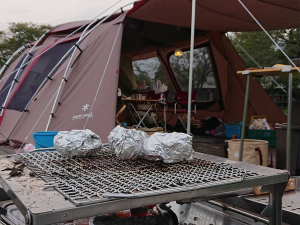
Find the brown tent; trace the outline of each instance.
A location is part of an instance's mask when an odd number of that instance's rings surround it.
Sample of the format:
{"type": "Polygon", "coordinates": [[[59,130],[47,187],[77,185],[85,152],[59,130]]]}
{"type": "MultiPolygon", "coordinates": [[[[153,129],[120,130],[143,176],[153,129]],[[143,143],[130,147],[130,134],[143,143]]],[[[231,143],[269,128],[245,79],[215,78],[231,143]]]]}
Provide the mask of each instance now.
{"type": "MultiPolygon", "coordinates": [[[[93,30],[80,44],[71,62],[67,59],[48,77],[49,73],[67,51],[77,42],[82,30],[65,39],[68,34],[82,25],[86,26],[86,21],[70,23],[57,26],[50,31],[47,37],[32,52],[32,58],[45,51],[45,53],[31,61],[23,70],[16,84],[8,96],[9,101],[4,107],[0,124],[1,141],[9,140],[15,143],[32,142],[31,136],[34,131],[44,131],[51,116],[48,130],[64,130],[88,128],[96,132],[106,142],[109,133],[115,125],[116,103],[119,75],[125,74],[121,82],[126,79],[134,83],[132,72],[133,72],[131,61],[138,61],[156,58],[166,77],[169,88],[175,92],[184,89],[184,76],[179,77],[172,63],[174,50],[179,48],[184,51],[189,49],[191,1],[182,0],[144,0],[135,4],[129,12],[114,15],[104,23],[97,26],[92,26],[93,30]],[[67,79],[62,78],[69,63],[71,68],[66,72],[67,79]]],[[[213,92],[208,100],[200,104],[201,110],[197,111],[196,117],[200,119],[209,116],[217,116],[228,122],[235,120],[241,120],[246,77],[236,75],[236,70],[244,70],[246,66],[226,37],[224,32],[233,31],[252,31],[260,29],[236,0],[220,1],[197,1],[196,20],[195,49],[209,61],[209,77],[213,79],[214,89],[208,81],[196,84],[200,90],[198,94],[200,99],[204,96],[201,90],[206,88],[213,92]]],[[[244,0],[246,5],[267,29],[281,29],[299,27],[300,23],[299,16],[300,6],[294,0],[244,0]]],[[[256,79],[252,79],[248,115],[266,115],[270,122],[284,122],[286,117],[262,88],[256,79]]],[[[0,83],[1,90],[0,103],[4,102],[8,92],[3,91],[11,82],[14,77],[13,71],[17,68],[28,51],[25,51],[7,70],[4,76],[11,75],[0,83]]],[[[157,71],[149,71],[152,77],[158,75],[157,71]]]]}

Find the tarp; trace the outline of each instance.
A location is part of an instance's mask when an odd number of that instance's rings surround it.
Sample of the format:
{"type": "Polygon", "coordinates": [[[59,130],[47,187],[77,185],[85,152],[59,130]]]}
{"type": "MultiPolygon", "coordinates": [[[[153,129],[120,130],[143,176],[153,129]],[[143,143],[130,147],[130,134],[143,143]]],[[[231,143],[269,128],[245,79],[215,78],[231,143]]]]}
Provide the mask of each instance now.
{"type": "Polygon", "coordinates": [[[87,20],[85,21],[77,21],[61,24],[57,26],[56,26],[49,30],[50,35],[51,34],[60,32],[64,32],[72,30],[80,27],[88,23],[89,21],[87,20]]]}
{"type": "MultiPolygon", "coordinates": [[[[117,19],[99,26],[86,38],[80,46],[82,53],[68,74],[69,80],[63,85],[56,108],[50,125],[49,130],[62,130],[83,129],[88,118],[87,128],[96,132],[105,143],[108,135],[115,125],[115,114],[117,91],[110,90],[117,90],[122,34],[123,26],[122,22],[125,16],[125,13],[117,19]],[[90,110],[93,104],[96,93],[97,95],[92,112],[90,110]],[[97,94],[97,92],[100,82],[101,85],[97,94]]],[[[29,112],[23,117],[11,138],[14,142],[18,142],[28,136],[27,142],[32,142],[30,130],[27,128],[32,128],[36,121],[39,120],[34,130],[39,131],[45,130],[51,111],[52,106],[54,102],[54,96],[58,88],[67,64],[64,64],[56,73],[52,81],[47,83],[41,92],[36,96],[36,100],[28,108],[29,112]]]]}
{"type": "MultiPolygon", "coordinates": [[[[196,1],[196,15],[195,28],[199,30],[216,31],[224,32],[233,31],[257,31],[261,29],[245,10],[237,0],[203,0],[199,1],[196,1]]],[[[144,0],[136,4],[136,7],[129,12],[129,17],[141,20],[148,21],[182,27],[190,27],[191,21],[191,0],[144,0]]],[[[300,27],[300,21],[299,17],[300,11],[300,0],[241,0],[253,14],[262,24],[267,30],[293,28],[300,27]]]]}
{"type": "MultiPolygon", "coordinates": [[[[33,132],[45,130],[50,116],[51,122],[48,130],[66,130],[87,128],[92,130],[100,136],[103,142],[107,142],[107,136],[115,125],[116,106],[118,82],[130,82],[135,86],[131,61],[157,57],[161,63],[165,73],[175,91],[180,91],[181,87],[177,81],[169,61],[170,57],[177,47],[188,51],[190,42],[190,23],[191,1],[185,0],[143,0],[135,5],[129,12],[115,15],[105,22],[94,29],[90,34],[80,45],[81,51],[77,50],[71,63],[72,67],[67,74],[67,81],[62,84],[52,117],[51,111],[56,95],[69,61],[64,62],[51,78],[37,94],[20,121],[16,124],[22,113],[17,110],[22,110],[25,104],[19,109],[11,107],[7,108],[0,126],[0,141],[5,141],[15,126],[14,132],[10,135],[10,141],[17,143],[33,143],[31,136],[33,132]]],[[[236,71],[243,70],[247,67],[224,34],[225,31],[244,31],[259,30],[258,27],[236,0],[221,1],[197,0],[195,47],[203,46],[207,48],[213,67],[218,96],[214,101],[197,110],[196,118],[201,119],[208,116],[218,116],[226,122],[242,119],[246,78],[242,75],[237,75],[236,71]]],[[[299,14],[299,2],[290,0],[282,1],[276,0],[272,1],[245,0],[243,1],[263,25],[268,29],[276,29],[296,27],[300,25],[299,14]]],[[[269,122],[286,122],[286,117],[262,88],[257,80],[253,78],[251,82],[248,115],[266,115],[269,122]]],[[[73,30],[86,22],[85,21],[60,25],[52,29],[42,44],[34,49],[34,57],[56,43],[67,35],[67,31],[73,30]]],[[[10,100],[17,96],[18,90],[29,88],[35,84],[35,79],[30,79],[35,65],[39,67],[44,65],[41,57],[28,64],[19,80],[25,80],[28,75],[28,82],[19,82],[14,88],[9,96],[10,100]]],[[[25,53],[22,54],[8,69],[4,75],[11,73],[25,53]]],[[[53,58],[47,57],[51,60],[57,61],[60,54],[53,54],[53,58]]],[[[74,36],[69,38],[68,41],[80,35],[80,31],[74,36]]]]}

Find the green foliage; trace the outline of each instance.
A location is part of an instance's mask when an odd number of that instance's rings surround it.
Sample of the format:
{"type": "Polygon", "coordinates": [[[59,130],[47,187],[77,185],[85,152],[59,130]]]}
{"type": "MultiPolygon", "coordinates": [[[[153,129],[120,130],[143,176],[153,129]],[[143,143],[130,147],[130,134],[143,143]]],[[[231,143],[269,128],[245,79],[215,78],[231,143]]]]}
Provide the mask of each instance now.
{"type": "Polygon", "coordinates": [[[138,84],[142,82],[145,82],[147,86],[148,85],[149,85],[151,81],[151,79],[148,75],[148,73],[141,68],[142,66],[135,62],[134,61],[133,65],[135,73],[134,73],[137,85],[138,84]]]}
{"type": "Polygon", "coordinates": [[[4,66],[3,65],[14,52],[20,47],[28,43],[32,42],[36,40],[44,33],[52,27],[49,25],[44,24],[24,23],[10,23],[8,29],[8,30],[3,31],[5,30],[0,31],[0,67],[4,66]]]}
{"type": "Polygon", "coordinates": [[[153,79],[158,80],[159,80],[163,83],[168,86],[169,93],[168,95],[168,99],[169,101],[173,101],[175,96],[175,92],[173,88],[169,78],[166,74],[164,69],[162,65],[160,64],[156,72],[155,73],[155,78],[153,79]]]}
{"type": "MultiPolygon", "coordinates": [[[[207,100],[204,93],[208,88],[215,89],[215,82],[214,75],[209,55],[206,47],[194,49],[194,57],[193,80],[193,89],[198,89],[198,93],[197,100],[207,100]],[[205,91],[203,88],[204,84],[206,89],[205,91]]],[[[156,57],[148,59],[133,62],[133,66],[135,75],[136,82],[139,83],[145,81],[149,87],[151,80],[159,80],[163,83],[168,86],[169,94],[168,100],[174,100],[175,92],[169,78],[164,69],[162,65],[156,57]]],[[[190,56],[189,51],[185,51],[182,56],[178,57],[172,55],[170,58],[170,64],[176,78],[183,91],[187,91],[189,83],[189,72],[190,56]]]]}
{"type": "MultiPolygon", "coordinates": [[[[244,48],[261,67],[270,67],[276,64],[289,64],[288,60],[281,52],[273,43],[267,35],[262,31],[260,32],[252,32],[234,33],[229,36],[231,42],[234,46],[239,54],[245,62],[248,67],[253,67],[257,69],[258,65],[250,59],[247,55],[238,45],[238,44],[244,48]]],[[[275,40],[279,45],[291,59],[300,57],[300,28],[296,28],[294,29],[290,29],[269,31],[269,33],[275,40]]],[[[261,84],[270,95],[274,95],[276,93],[282,93],[282,90],[278,88],[278,85],[273,82],[269,77],[264,77],[260,79],[261,84]]],[[[300,81],[298,77],[293,80],[293,95],[294,99],[300,99],[300,81]]],[[[288,77],[275,77],[275,80],[283,87],[286,91],[288,87],[288,77]]]]}
{"type": "MultiPolygon", "coordinates": [[[[206,47],[194,49],[193,77],[192,84],[193,88],[198,90],[197,100],[199,101],[201,100],[205,101],[209,100],[204,92],[207,92],[209,88],[214,89],[216,88],[215,84],[215,80],[210,58],[208,51],[206,47]]],[[[184,91],[188,91],[189,83],[189,78],[190,56],[190,51],[185,51],[182,56],[178,57],[172,55],[170,58],[170,64],[174,73],[174,74],[177,79],[179,84],[184,91]]],[[[215,97],[217,96],[212,96],[215,97]]]]}

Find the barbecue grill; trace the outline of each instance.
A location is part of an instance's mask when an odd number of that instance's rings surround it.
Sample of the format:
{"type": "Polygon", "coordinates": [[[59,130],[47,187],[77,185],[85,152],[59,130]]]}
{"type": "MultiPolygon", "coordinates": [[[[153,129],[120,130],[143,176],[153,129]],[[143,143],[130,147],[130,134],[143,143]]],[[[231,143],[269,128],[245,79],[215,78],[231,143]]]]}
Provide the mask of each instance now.
{"type": "MultiPolygon", "coordinates": [[[[102,152],[92,157],[86,158],[66,159],[56,151],[44,152],[37,152],[14,155],[27,166],[22,177],[9,177],[9,171],[0,171],[0,184],[11,198],[25,217],[28,224],[49,224],[108,213],[126,209],[174,201],[190,201],[217,197],[218,195],[259,185],[265,185],[265,189],[269,190],[272,197],[268,209],[271,225],[281,220],[281,200],[285,186],[289,177],[288,172],[229,160],[213,156],[197,153],[194,161],[175,164],[164,164],[160,162],[150,162],[145,160],[127,161],[122,161],[112,154],[105,148],[102,152]],[[38,176],[31,177],[27,174],[32,171],[38,176]]],[[[9,164],[9,158],[1,156],[0,160],[1,170],[9,164]]]]}

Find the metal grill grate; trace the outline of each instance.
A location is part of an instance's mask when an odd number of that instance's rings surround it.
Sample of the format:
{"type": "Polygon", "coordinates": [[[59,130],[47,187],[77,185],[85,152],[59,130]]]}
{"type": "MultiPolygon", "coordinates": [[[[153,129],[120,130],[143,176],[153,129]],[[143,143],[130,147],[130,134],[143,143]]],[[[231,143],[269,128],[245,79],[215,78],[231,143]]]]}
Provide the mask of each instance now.
{"type": "Polygon", "coordinates": [[[22,162],[46,182],[45,187],[53,187],[74,204],[77,205],[84,205],[107,200],[103,195],[110,194],[120,195],[133,194],[135,195],[169,190],[171,191],[175,189],[184,191],[191,187],[209,187],[209,185],[223,184],[227,184],[231,182],[236,182],[248,177],[258,176],[259,174],[248,171],[238,168],[234,168],[224,163],[217,163],[197,158],[188,163],[172,164],[165,164],[158,162],[150,162],[145,160],[127,161],[121,161],[106,149],[95,156],[88,158],[84,158],[66,159],[56,151],[35,153],[19,154],[22,162]]]}

